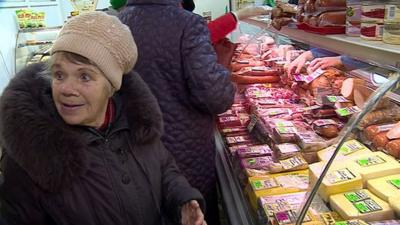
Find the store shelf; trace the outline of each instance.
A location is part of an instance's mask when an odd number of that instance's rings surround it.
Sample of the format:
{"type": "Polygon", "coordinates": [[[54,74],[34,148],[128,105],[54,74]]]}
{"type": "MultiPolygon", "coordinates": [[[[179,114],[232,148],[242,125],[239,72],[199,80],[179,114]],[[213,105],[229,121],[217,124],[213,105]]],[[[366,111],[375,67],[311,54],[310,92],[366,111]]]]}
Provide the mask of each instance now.
{"type": "Polygon", "coordinates": [[[254,216],[250,215],[250,211],[249,207],[248,202],[245,198],[236,175],[233,171],[231,163],[227,158],[228,157],[225,151],[225,146],[220,134],[217,130],[215,133],[215,139],[217,152],[216,159],[216,166],[218,179],[220,183],[222,197],[228,218],[231,225],[256,225],[256,222],[254,220],[254,216]]]}
{"type": "Polygon", "coordinates": [[[246,19],[244,22],[257,26],[263,29],[267,29],[277,34],[289,37],[294,40],[308,44],[311,46],[326,49],[340,54],[347,55],[351,57],[377,66],[400,71],[400,45],[392,45],[386,44],[380,41],[365,41],[358,37],[351,37],[344,35],[320,35],[306,32],[295,28],[283,27],[282,30],[278,31],[271,27],[268,27],[268,22],[255,19],[246,19]]]}
{"type": "Polygon", "coordinates": [[[48,27],[32,28],[27,28],[21,29],[20,28],[19,33],[23,33],[40,32],[45,32],[50,31],[59,30],[63,27],[61,26],[56,26],[52,27],[48,27]]]}

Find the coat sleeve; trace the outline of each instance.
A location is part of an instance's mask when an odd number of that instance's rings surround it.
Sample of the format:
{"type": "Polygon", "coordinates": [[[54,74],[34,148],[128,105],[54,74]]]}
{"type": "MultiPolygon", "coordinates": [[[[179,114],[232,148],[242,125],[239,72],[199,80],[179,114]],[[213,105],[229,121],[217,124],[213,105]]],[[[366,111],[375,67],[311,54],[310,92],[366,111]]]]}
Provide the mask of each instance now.
{"type": "Polygon", "coordinates": [[[160,143],[161,154],[162,162],[162,183],[163,205],[163,209],[166,209],[170,219],[176,224],[180,224],[181,214],[181,209],[183,205],[191,200],[197,200],[204,214],[205,210],[205,203],[203,198],[200,192],[189,184],[187,180],[180,171],[177,166],[173,157],[170,152],[166,150],[162,143],[160,143]]]}
{"type": "Polygon", "coordinates": [[[222,16],[221,16],[214,20],[209,23],[208,22],[208,26],[211,36],[212,43],[215,44],[222,40],[224,38],[235,29],[237,25],[237,21],[235,17],[232,13],[228,13],[222,16]]]}
{"type": "Polygon", "coordinates": [[[217,63],[217,57],[210,40],[210,37],[207,25],[200,16],[192,14],[189,18],[183,33],[182,48],[182,56],[185,80],[187,80],[188,90],[190,95],[189,97],[193,105],[201,111],[215,115],[226,111],[233,103],[235,88],[233,84],[230,80],[230,72],[223,66],[217,63]]]}
{"type": "Polygon", "coordinates": [[[40,205],[40,202],[38,196],[38,189],[26,172],[11,159],[7,156],[3,156],[1,164],[4,182],[2,184],[0,188],[0,212],[5,224],[10,225],[45,225],[50,224],[50,218],[46,214],[40,205]]]}

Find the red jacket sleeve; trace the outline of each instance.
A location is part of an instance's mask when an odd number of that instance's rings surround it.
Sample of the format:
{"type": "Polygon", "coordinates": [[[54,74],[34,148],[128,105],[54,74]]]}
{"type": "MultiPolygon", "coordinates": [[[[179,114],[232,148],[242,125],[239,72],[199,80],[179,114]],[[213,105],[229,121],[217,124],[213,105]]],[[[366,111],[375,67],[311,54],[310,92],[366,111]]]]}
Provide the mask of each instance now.
{"type": "Polygon", "coordinates": [[[217,43],[236,28],[237,22],[236,18],[235,17],[232,13],[228,13],[208,23],[208,27],[210,31],[212,43],[214,44],[217,43]]]}

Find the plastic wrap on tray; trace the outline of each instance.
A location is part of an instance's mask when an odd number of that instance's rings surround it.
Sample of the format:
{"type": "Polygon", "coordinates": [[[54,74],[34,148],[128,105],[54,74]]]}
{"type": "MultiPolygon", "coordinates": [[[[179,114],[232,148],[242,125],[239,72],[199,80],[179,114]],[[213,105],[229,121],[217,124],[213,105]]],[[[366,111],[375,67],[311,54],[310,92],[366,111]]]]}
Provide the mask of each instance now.
{"type": "Polygon", "coordinates": [[[239,145],[248,144],[254,143],[254,139],[247,135],[242,135],[244,136],[238,136],[226,137],[226,141],[229,146],[239,145]]]}
{"type": "Polygon", "coordinates": [[[263,144],[265,145],[258,145],[250,146],[243,148],[239,148],[237,151],[239,158],[246,158],[257,157],[266,156],[270,156],[272,155],[272,151],[269,145],[263,144]]]}
{"type": "Polygon", "coordinates": [[[339,126],[337,122],[335,120],[329,119],[321,119],[313,122],[313,130],[319,135],[326,138],[333,138],[338,136],[340,129],[339,131],[339,126]]]}
{"type": "Polygon", "coordinates": [[[218,123],[220,128],[224,129],[224,128],[241,127],[242,125],[241,121],[240,121],[239,117],[235,116],[222,116],[218,118],[218,123]]]}
{"type": "Polygon", "coordinates": [[[235,136],[248,135],[248,131],[246,127],[233,127],[231,128],[227,128],[221,129],[221,133],[225,136],[227,137],[231,136],[235,136]]]}
{"type": "Polygon", "coordinates": [[[279,159],[283,159],[291,157],[298,154],[301,150],[296,144],[290,143],[284,143],[282,144],[278,144],[274,146],[276,158],[279,159]]]}
{"type": "Polygon", "coordinates": [[[333,141],[330,140],[328,141],[324,139],[318,135],[313,131],[308,131],[306,132],[301,132],[297,133],[297,143],[303,150],[304,151],[317,151],[327,147],[332,144],[333,141]]]}

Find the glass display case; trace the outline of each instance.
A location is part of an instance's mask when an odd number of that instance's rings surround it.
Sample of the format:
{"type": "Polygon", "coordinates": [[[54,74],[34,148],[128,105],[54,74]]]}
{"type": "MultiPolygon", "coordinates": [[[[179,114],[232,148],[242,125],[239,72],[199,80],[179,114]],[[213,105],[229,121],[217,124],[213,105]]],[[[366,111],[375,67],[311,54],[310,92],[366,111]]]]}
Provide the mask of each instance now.
{"type": "Polygon", "coordinates": [[[18,72],[27,65],[31,63],[35,63],[45,61],[49,58],[49,51],[61,28],[61,26],[57,27],[37,28],[19,30],[17,36],[15,51],[15,71],[18,72]]]}
{"type": "MultiPolygon", "coordinates": [[[[275,94],[270,91],[265,95],[259,90],[284,86],[273,84],[238,86],[245,98],[235,101],[234,107],[218,117],[218,128],[216,132],[217,160],[217,171],[226,210],[231,224],[314,224],[400,224],[399,198],[400,196],[400,151],[396,129],[400,120],[398,116],[400,100],[399,89],[400,46],[364,41],[359,38],[342,35],[319,35],[302,31],[295,28],[285,27],[280,31],[270,28],[265,20],[250,19],[240,25],[242,33],[249,31],[253,35],[269,34],[276,42],[304,48],[318,47],[368,63],[368,67],[344,72],[345,80],[357,81],[360,87],[357,97],[349,96],[342,99],[350,98],[354,106],[334,108],[334,120],[343,123],[336,137],[318,139],[321,146],[314,148],[317,141],[310,141],[309,130],[293,131],[294,140],[287,137],[292,132],[291,126],[297,128],[298,121],[308,123],[307,119],[288,121],[271,124],[259,113],[254,113],[254,108],[262,105],[270,118],[286,112],[281,107],[287,107],[291,115],[299,114],[309,111],[314,121],[310,122],[312,132],[317,133],[316,121],[327,123],[332,117],[316,118],[317,109],[332,103],[331,107],[339,103],[345,105],[350,102],[339,101],[343,96],[339,93],[322,95],[323,103],[299,106],[300,102],[287,101],[279,107],[272,105],[270,97],[275,94]],[[252,90],[261,100],[255,105],[247,96],[252,90]],[[301,146],[297,149],[285,147],[280,148],[282,144],[301,146]],[[274,172],[277,162],[284,166],[278,172],[274,172]],[[270,151],[261,151],[259,146],[269,146],[270,151]],[[303,158],[308,166],[299,165],[303,158]],[[388,131],[395,133],[395,137],[388,136],[388,131]],[[282,136],[287,139],[277,138],[276,131],[282,136]],[[336,99],[327,104],[331,97],[336,99]],[[256,169],[256,165],[266,165],[256,169]],[[339,114],[341,110],[348,114],[339,114]],[[261,124],[267,124],[266,130],[261,124]]],[[[252,63],[250,59],[245,59],[242,63],[252,63]]],[[[261,64],[251,71],[261,70],[261,64]]]]}

